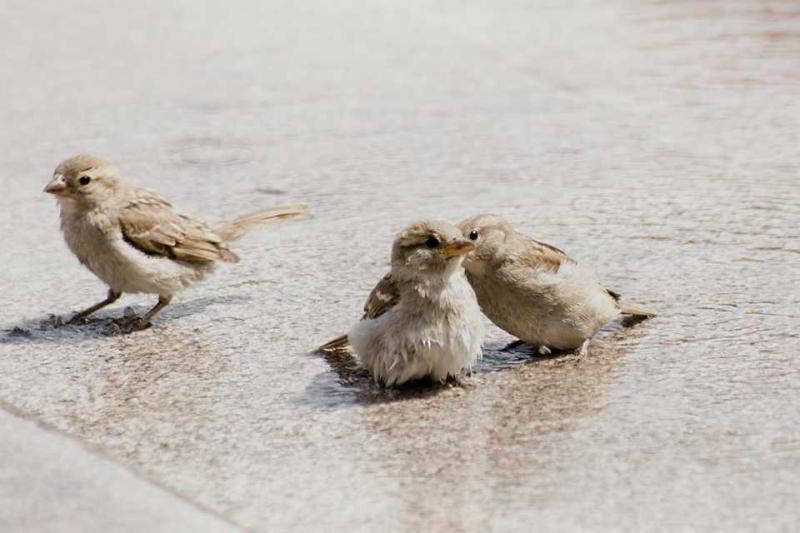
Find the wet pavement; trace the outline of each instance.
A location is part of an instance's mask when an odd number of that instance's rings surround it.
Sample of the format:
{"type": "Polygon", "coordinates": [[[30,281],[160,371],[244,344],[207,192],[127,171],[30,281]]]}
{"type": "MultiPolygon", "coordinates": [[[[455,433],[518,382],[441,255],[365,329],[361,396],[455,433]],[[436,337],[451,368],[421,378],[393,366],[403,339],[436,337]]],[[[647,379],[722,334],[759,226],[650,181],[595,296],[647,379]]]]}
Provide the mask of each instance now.
{"type": "MultiPolygon", "coordinates": [[[[2,529],[30,530],[22,504],[60,497],[43,479],[70,480],[84,508],[111,506],[86,480],[99,479],[142,490],[141,505],[180,508],[191,528],[273,530],[791,531],[800,527],[800,397],[797,328],[800,296],[800,6],[789,1],[622,1],[454,2],[245,2],[199,6],[192,2],[9,2],[0,25],[3,171],[0,222],[4,235],[0,284],[0,401],[5,446],[0,473],[17,487],[16,512],[0,506],[2,529]],[[309,352],[357,320],[365,296],[386,269],[392,235],[415,218],[433,217],[456,221],[485,210],[504,215],[525,231],[592,265],[608,286],[661,314],[630,329],[612,325],[592,342],[589,356],[535,357],[527,349],[501,352],[511,337],[491,327],[483,360],[463,385],[382,392],[347,366],[309,352]],[[131,182],[158,190],[186,213],[219,218],[274,204],[308,202],[316,217],[250,234],[233,248],[243,260],[176,298],[149,330],[120,336],[110,319],[153,305],[153,297],[129,295],[85,326],[57,327],[50,314],[65,316],[102,298],[106,289],[68,253],[60,235],[55,202],[40,192],[60,159],[85,151],[114,161],[131,182]],[[96,476],[68,468],[72,449],[96,476]]],[[[31,510],[40,530],[70,530],[70,519],[31,510]]],[[[85,514],[81,530],[108,530],[108,523],[85,514]]],[[[133,531],[146,525],[122,520],[112,527],[133,531]]]]}

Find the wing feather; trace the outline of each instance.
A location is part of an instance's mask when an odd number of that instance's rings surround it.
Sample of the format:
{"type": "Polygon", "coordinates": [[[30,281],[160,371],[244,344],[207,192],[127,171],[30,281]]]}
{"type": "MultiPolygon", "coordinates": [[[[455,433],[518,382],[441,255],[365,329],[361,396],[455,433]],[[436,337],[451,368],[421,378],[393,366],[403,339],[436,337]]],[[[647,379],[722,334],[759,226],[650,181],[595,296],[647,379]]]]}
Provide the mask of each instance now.
{"type": "Polygon", "coordinates": [[[396,305],[400,299],[400,294],[396,284],[389,273],[384,276],[376,285],[370,293],[364,307],[364,314],[362,319],[373,319],[377,318],[396,305]]]}
{"type": "Polygon", "coordinates": [[[526,236],[522,236],[521,242],[523,252],[516,256],[514,262],[525,267],[547,270],[553,272],[558,272],[562,265],[568,263],[575,263],[572,259],[568,257],[566,253],[559,249],[553,246],[526,236]]]}
{"type": "Polygon", "coordinates": [[[162,256],[177,260],[198,263],[204,263],[222,260],[233,262],[238,261],[238,257],[230,251],[224,241],[203,222],[173,212],[171,204],[157,195],[148,191],[138,191],[136,197],[121,208],[118,219],[124,240],[129,244],[148,255],[162,256]]]}

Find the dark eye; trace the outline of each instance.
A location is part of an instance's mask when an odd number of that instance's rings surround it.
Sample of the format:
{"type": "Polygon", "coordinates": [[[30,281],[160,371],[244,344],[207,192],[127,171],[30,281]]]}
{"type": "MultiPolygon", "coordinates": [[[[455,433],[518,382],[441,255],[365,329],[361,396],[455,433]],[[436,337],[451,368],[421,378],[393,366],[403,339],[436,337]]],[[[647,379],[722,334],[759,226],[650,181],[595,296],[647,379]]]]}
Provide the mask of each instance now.
{"type": "Polygon", "coordinates": [[[431,249],[433,249],[439,247],[440,243],[439,239],[438,238],[434,236],[430,236],[425,242],[425,246],[431,249]]]}
{"type": "Polygon", "coordinates": [[[477,230],[472,230],[469,235],[469,239],[474,241],[475,239],[476,241],[479,235],[479,234],[477,230]]]}
{"type": "Polygon", "coordinates": [[[81,176],[78,181],[79,181],[80,185],[86,185],[90,183],[91,179],[89,176],[81,176]]]}

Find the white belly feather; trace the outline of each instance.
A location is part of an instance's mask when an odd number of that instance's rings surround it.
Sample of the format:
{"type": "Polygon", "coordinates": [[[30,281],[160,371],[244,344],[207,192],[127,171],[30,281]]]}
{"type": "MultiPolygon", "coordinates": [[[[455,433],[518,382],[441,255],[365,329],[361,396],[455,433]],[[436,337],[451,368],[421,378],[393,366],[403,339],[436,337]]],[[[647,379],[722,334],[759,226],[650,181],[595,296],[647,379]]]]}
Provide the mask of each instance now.
{"type": "Polygon", "coordinates": [[[443,381],[449,376],[457,376],[462,370],[471,366],[480,356],[484,333],[479,309],[472,290],[461,273],[461,279],[453,280],[435,300],[446,305],[438,306],[430,302],[428,312],[420,313],[418,308],[401,299],[400,303],[376,319],[365,319],[358,322],[348,334],[348,339],[363,365],[372,373],[376,380],[392,385],[429,376],[433,379],[443,381]]]}
{"type": "Polygon", "coordinates": [[[124,241],[121,231],[103,213],[93,212],[87,215],[79,216],[62,207],[62,217],[72,217],[69,223],[61,223],[65,239],[69,247],[80,261],[112,289],[118,292],[131,293],[149,293],[169,296],[193,283],[202,279],[213,270],[213,263],[199,265],[176,261],[163,256],[147,255],[124,241]]]}

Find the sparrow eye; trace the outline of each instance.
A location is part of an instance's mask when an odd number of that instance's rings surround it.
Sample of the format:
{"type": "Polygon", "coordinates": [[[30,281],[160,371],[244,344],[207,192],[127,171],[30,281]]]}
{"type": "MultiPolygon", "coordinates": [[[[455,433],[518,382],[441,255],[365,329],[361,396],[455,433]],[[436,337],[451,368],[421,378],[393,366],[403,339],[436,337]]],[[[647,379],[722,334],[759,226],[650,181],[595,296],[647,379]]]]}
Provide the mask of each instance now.
{"type": "Polygon", "coordinates": [[[430,236],[425,242],[425,245],[427,248],[434,249],[440,246],[440,242],[438,238],[434,236],[430,236]]]}
{"type": "Polygon", "coordinates": [[[86,185],[90,183],[91,179],[89,176],[81,176],[78,181],[79,181],[80,185],[86,185]]]}
{"type": "Polygon", "coordinates": [[[474,241],[478,239],[479,234],[477,230],[472,230],[469,235],[469,239],[474,241]]]}

